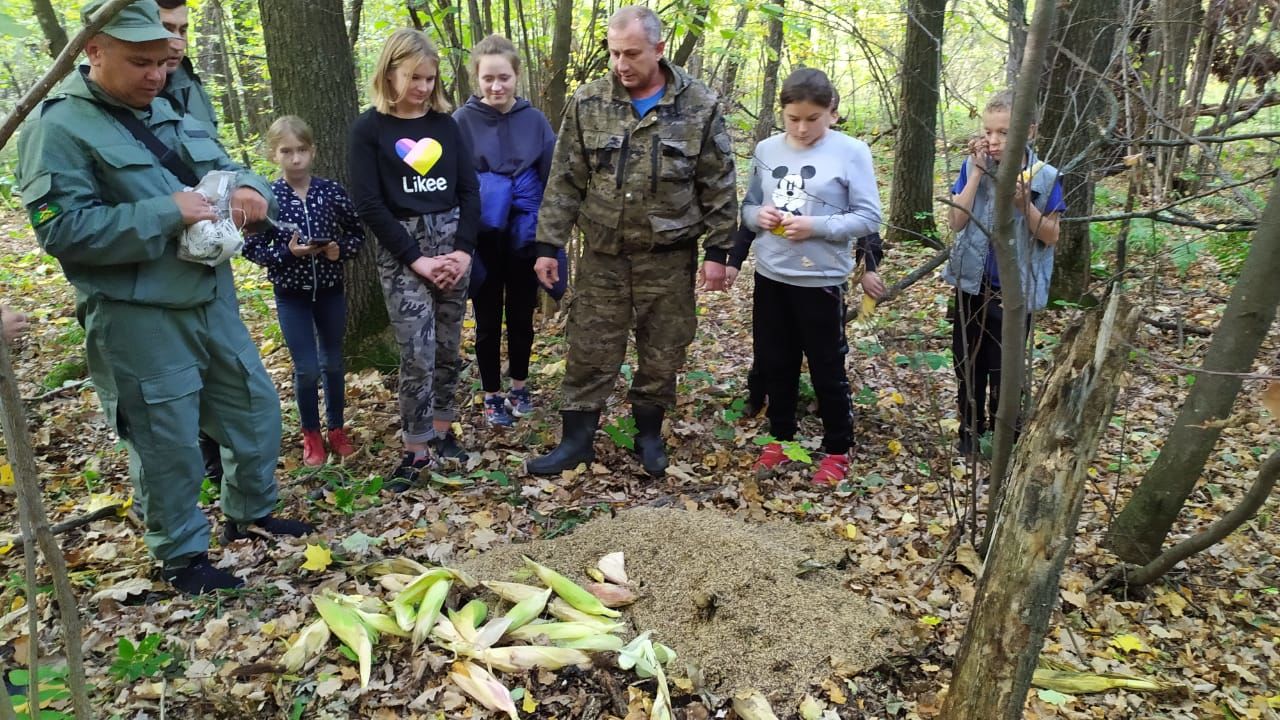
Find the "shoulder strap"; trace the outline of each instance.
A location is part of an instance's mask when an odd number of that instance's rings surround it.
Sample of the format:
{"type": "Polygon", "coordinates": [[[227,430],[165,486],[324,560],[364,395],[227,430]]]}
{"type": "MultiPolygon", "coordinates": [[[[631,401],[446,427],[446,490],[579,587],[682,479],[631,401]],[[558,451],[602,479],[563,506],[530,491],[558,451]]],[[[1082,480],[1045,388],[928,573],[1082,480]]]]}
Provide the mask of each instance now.
{"type": "Polygon", "coordinates": [[[101,108],[119,122],[159,160],[160,164],[186,186],[193,187],[199,184],[199,179],[195,172],[181,159],[175,151],[164,144],[135,114],[124,108],[97,103],[101,108]]]}

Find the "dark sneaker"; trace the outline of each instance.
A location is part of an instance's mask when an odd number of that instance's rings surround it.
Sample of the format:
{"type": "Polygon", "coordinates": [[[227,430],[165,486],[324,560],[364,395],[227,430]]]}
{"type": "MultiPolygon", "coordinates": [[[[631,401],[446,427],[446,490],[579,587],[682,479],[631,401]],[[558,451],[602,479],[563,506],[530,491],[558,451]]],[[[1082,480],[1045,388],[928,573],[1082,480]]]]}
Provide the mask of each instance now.
{"type": "Polygon", "coordinates": [[[415,460],[416,454],[412,452],[405,452],[402,457],[402,461],[387,480],[384,487],[393,492],[401,493],[419,484],[422,472],[431,469],[434,465],[434,459],[429,453],[415,460]]]}
{"type": "Polygon", "coordinates": [[[535,407],[531,393],[527,387],[523,388],[513,389],[508,393],[507,402],[512,415],[516,418],[523,417],[534,413],[535,407]]]}
{"type": "Polygon", "coordinates": [[[468,459],[468,454],[458,442],[454,432],[450,431],[442,436],[436,436],[427,442],[435,456],[440,462],[455,463],[465,463],[468,459]]]}
{"type": "Polygon", "coordinates": [[[305,522],[268,515],[260,519],[247,524],[228,521],[224,525],[221,537],[224,544],[228,544],[237,540],[248,538],[255,538],[268,539],[272,536],[285,535],[293,537],[302,537],[315,531],[315,527],[305,522]]]}
{"type": "Polygon", "coordinates": [[[206,553],[200,554],[171,564],[167,562],[162,572],[163,578],[181,592],[190,595],[207,594],[218,590],[239,588],[244,584],[243,580],[225,571],[212,566],[206,553]]]}
{"type": "Polygon", "coordinates": [[[506,399],[500,395],[496,394],[485,399],[484,404],[484,411],[487,424],[492,427],[510,427],[514,424],[515,420],[508,408],[506,399]]]}

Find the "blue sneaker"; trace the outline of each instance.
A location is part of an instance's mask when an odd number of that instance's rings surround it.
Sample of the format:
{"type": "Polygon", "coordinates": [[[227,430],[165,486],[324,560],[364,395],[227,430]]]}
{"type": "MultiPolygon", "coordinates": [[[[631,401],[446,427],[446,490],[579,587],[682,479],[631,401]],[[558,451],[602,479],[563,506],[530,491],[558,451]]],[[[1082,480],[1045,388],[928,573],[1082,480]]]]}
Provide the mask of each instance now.
{"type": "Polygon", "coordinates": [[[527,387],[518,389],[512,389],[508,395],[507,402],[513,416],[517,418],[523,417],[532,414],[535,409],[531,393],[527,387]]]}
{"type": "Polygon", "coordinates": [[[484,405],[484,411],[487,424],[492,427],[510,427],[516,422],[508,410],[506,398],[498,394],[485,398],[484,405]]]}

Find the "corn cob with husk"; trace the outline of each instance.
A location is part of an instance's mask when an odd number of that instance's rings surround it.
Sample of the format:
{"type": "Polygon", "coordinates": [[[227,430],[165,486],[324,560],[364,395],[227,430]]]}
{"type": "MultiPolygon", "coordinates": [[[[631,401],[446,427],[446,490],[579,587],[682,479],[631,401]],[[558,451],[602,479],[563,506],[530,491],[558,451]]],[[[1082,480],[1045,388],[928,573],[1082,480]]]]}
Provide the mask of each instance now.
{"type": "Polygon", "coordinates": [[[520,672],[537,668],[549,670],[556,670],[572,665],[588,666],[591,661],[590,656],[584,651],[569,648],[536,646],[506,646],[472,650],[465,653],[469,656],[484,665],[506,672],[520,672]]]}
{"type": "Polygon", "coordinates": [[[313,657],[323,651],[330,637],[329,627],[323,619],[318,619],[302,630],[298,637],[282,657],[282,662],[287,672],[293,673],[298,671],[313,657]]]}
{"type": "Polygon", "coordinates": [[[371,674],[371,666],[373,641],[370,631],[362,621],[354,608],[345,606],[324,596],[315,596],[313,600],[317,610],[332,632],[356,654],[359,662],[361,687],[367,687],[371,674]]]}
{"type": "MultiPolygon", "coordinates": [[[[566,641],[575,640],[602,634],[600,627],[595,625],[584,623],[548,622],[526,625],[508,632],[508,636],[517,640],[530,641],[540,637],[545,637],[551,641],[566,641]]],[[[609,633],[614,632],[622,628],[622,624],[615,624],[604,632],[609,633]]]]}
{"type": "Polygon", "coordinates": [[[492,711],[505,712],[513,720],[518,720],[518,713],[509,691],[506,687],[483,668],[471,662],[462,661],[455,663],[450,673],[450,679],[470,696],[492,711]]]}
{"type": "Polygon", "coordinates": [[[451,588],[452,580],[446,579],[432,584],[427,590],[417,611],[412,630],[412,643],[415,650],[427,639],[437,622],[441,610],[451,588]]]}
{"type": "Polygon", "coordinates": [[[510,621],[508,631],[517,629],[534,621],[543,613],[553,591],[549,589],[539,590],[536,594],[519,601],[503,616],[510,621]]]}
{"type": "Polygon", "coordinates": [[[483,581],[482,584],[503,600],[516,605],[529,598],[543,594],[547,589],[521,583],[494,581],[483,581]]]}
{"type": "Polygon", "coordinates": [[[589,652],[618,652],[625,646],[622,638],[616,635],[604,634],[597,634],[590,636],[566,640],[552,641],[555,646],[582,650],[589,652]]]}
{"type": "Polygon", "coordinates": [[[538,576],[540,580],[573,607],[585,613],[610,617],[620,617],[620,613],[607,607],[597,598],[583,588],[564,576],[540,564],[525,555],[523,560],[538,576]]]}
{"type": "Polygon", "coordinates": [[[432,568],[416,577],[397,594],[392,603],[392,608],[397,623],[404,631],[411,631],[414,626],[414,621],[416,614],[416,607],[421,601],[430,587],[443,580],[451,580],[457,577],[454,571],[448,568],[432,568]]]}
{"type": "Polygon", "coordinates": [[[555,598],[547,605],[547,612],[560,621],[582,623],[594,625],[599,628],[599,632],[606,633],[612,632],[615,624],[612,620],[596,615],[589,614],[576,609],[560,598],[555,598]]]}
{"type": "Polygon", "coordinates": [[[402,556],[394,556],[369,563],[362,569],[365,573],[373,577],[378,577],[389,574],[400,574],[415,577],[431,569],[410,558],[402,556]]]}

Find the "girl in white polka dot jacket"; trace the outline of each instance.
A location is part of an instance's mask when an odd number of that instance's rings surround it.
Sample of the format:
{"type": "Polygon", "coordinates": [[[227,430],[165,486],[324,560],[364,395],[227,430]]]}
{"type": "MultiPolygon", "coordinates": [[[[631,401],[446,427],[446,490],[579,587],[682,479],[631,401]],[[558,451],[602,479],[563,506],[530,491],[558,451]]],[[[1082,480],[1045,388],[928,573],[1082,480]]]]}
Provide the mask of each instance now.
{"type": "Polygon", "coordinates": [[[350,197],[339,183],[310,175],[315,151],[311,128],[297,116],[283,116],[273,123],[266,135],[270,159],[281,168],[281,177],[271,185],[279,204],[279,226],[298,230],[275,229],[248,237],[243,253],[249,260],[267,268],[274,290],[280,327],[294,364],[294,386],[302,434],[304,465],[321,466],[328,457],[320,428],[318,389],[324,383],[328,448],[342,458],[355,452],[344,426],[344,370],[342,348],[346,319],[342,263],[355,257],[363,242],[363,232],[350,197]]]}

